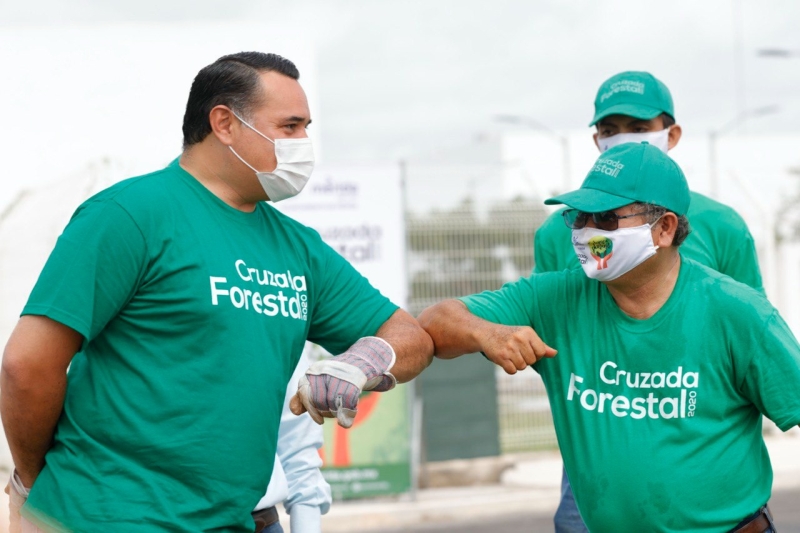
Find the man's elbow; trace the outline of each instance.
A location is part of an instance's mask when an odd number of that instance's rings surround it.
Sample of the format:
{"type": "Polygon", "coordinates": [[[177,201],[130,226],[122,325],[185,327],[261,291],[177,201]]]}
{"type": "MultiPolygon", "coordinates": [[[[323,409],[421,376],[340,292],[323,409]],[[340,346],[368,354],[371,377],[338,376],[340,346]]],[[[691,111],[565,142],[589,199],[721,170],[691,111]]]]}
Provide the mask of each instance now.
{"type": "Polygon", "coordinates": [[[450,300],[445,300],[424,309],[417,318],[420,325],[429,335],[433,336],[431,332],[436,332],[438,323],[438,319],[442,313],[452,301],[450,300]]]}
{"type": "Polygon", "coordinates": [[[428,333],[421,327],[416,319],[405,311],[400,309],[380,328],[376,335],[387,341],[393,348],[399,359],[392,371],[399,383],[408,382],[429,366],[433,358],[434,344],[428,333]]]}
{"type": "Polygon", "coordinates": [[[433,341],[427,331],[421,327],[417,320],[409,315],[410,320],[405,332],[407,345],[407,351],[416,354],[416,366],[415,373],[417,374],[429,366],[433,359],[434,347],[433,341]]]}
{"type": "Polygon", "coordinates": [[[83,342],[83,336],[69,327],[43,316],[23,316],[12,333],[5,348],[0,373],[2,385],[11,384],[27,389],[33,386],[44,387],[59,385],[64,381],[68,366],[83,342]]]}
{"type": "Polygon", "coordinates": [[[431,337],[424,328],[417,324],[414,331],[414,338],[416,343],[419,347],[419,352],[422,356],[424,363],[424,367],[429,366],[432,361],[434,350],[434,343],[431,337]]]}
{"type": "Polygon", "coordinates": [[[392,344],[392,341],[403,341],[398,345],[405,345],[409,350],[419,354],[432,356],[433,350],[433,343],[428,333],[420,325],[417,319],[402,309],[398,309],[392,317],[386,321],[376,334],[376,336],[384,338],[392,344]]]}
{"type": "Polygon", "coordinates": [[[409,333],[416,347],[418,352],[427,356],[433,357],[433,341],[427,331],[420,325],[419,321],[410,315],[408,316],[412,319],[411,326],[411,330],[409,333]]]}
{"type": "Polygon", "coordinates": [[[0,390],[18,389],[28,389],[43,378],[38,370],[25,355],[23,351],[16,347],[10,344],[6,346],[3,355],[2,364],[0,367],[0,390]]]}
{"type": "Polygon", "coordinates": [[[451,358],[455,356],[442,352],[441,348],[443,342],[447,335],[447,329],[448,317],[466,309],[465,305],[460,300],[450,300],[442,301],[427,308],[421,312],[417,319],[420,325],[428,334],[432,340],[435,356],[442,358],[451,358]]]}

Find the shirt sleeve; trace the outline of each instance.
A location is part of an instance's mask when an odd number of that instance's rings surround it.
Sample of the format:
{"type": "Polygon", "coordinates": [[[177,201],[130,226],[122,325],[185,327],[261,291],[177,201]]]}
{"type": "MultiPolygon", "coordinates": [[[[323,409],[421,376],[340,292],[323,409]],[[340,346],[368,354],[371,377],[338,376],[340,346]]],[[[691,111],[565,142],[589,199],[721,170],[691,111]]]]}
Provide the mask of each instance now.
{"type": "Polygon", "coordinates": [[[144,236],[128,212],[112,200],[89,200],[78,209],[59,238],[34,287],[21,315],[42,315],[70,327],[91,341],[134,295],[144,273],[147,262],[147,249],[144,236]]]}
{"type": "Polygon", "coordinates": [[[533,326],[534,307],[536,299],[534,292],[534,280],[538,275],[534,274],[529,278],[524,278],[514,282],[505,284],[501,289],[494,291],[487,291],[477,294],[460,298],[471,313],[487,321],[508,326],[533,326]]]}
{"type": "Polygon", "coordinates": [[[322,531],[320,508],[311,506],[298,504],[293,507],[290,516],[290,531],[305,532],[313,533],[322,531]]]}
{"type": "Polygon", "coordinates": [[[277,454],[286,476],[288,487],[288,496],[284,503],[286,510],[291,516],[292,531],[319,531],[320,515],[327,513],[331,504],[331,491],[320,470],[322,461],[318,453],[323,444],[323,427],[315,423],[307,413],[297,417],[289,409],[289,402],[297,390],[298,381],[310,364],[304,352],[288,385],[278,438],[277,454]]]}
{"type": "Polygon", "coordinates": [[[760,341],[749,349],[751,359],[741,377],[740,388],[745,397],[751,400],[760,412],[772,420],[781,430],[786,431],[800,423],[800,347],[798,343],[777,311],[773,311],[764,328],[760,341]]]}
{"type": "Polygon", "coordinates": [[[754,240],[746,224],[737,214],[733,213],[730,223],[726,225],[720,223],[720,227],[725,227],[727,232],[724,249],[720,251],[720,272],[763,293],[764,293],[762,278],[758,261],[754,240]]]}
{"type": "Polygon", "coordinates": [[[312,314],[308,340],[322,346],[334,355],[344,351],[361,337],[374,335],[385,321],[399,308],[376,289],[348,261],[320,240],[320,257],[314,262],[315,268],[314,277],[315,305],[312,314]]]}
{"type": "Polygon", "coordinates": [[[686,255],[734,279],[755,289],[763,294],[762,280],[754,240],[744,219],[732,208],[693,192],[692,205],[688,214],[690,227],[697,230],[695,245],[704,244],[696,257],[692,254],[686,255]],[[707,255],[706,261],[701,257],[707,255]]]}

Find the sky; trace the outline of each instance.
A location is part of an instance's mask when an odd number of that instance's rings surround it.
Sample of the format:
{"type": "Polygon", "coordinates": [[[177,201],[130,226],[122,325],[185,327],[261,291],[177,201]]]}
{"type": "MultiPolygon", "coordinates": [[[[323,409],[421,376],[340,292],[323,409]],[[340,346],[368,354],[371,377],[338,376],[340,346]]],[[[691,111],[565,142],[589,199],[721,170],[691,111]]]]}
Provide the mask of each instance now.
{"type": "Polygon", "coordinates": [[[249,43],[270,43],[277,34],[306,60],[308,46],[314,49],[301,80],[313,78],[312,112],[320,154],[329,162],[378,162],[425,159],[429,154],[448,153],[450,158],[469,160],[472,142],[507,127],[494,120],[499,113],[525,116],[561,134],[592,133],[587,126],[596,89],[603,80],[621,70],[648,70],[664,81],[674,94],[677,118],[688,135],[721,129],[744,111],[777,105],[778,112],[750,118],[728,134],[793,134],[800,119],[800,3],[793,0],[721,0],[654,2],[631,0],[496,0],[491,2],[472,0],[343,0],[286,2],[241,0],[217,1],[42,0],[36,3],[0,0],[0,64],[6,65],[4,97],[14,119],[0,138],[0,156],[28,169],[3,179],[0,206],[26,185],[81,171],[81,165],[63,158],[46,131],[57,121],[72,134],[58,134],[67,143],[79,143],[103,130],[102,152],[117,139],[122,144],[132,125],[155,112],[171,121],[158,124],[172,136],[165,144],[166,132],[153,132],[152,145],[160,160],[179,149],[179,121],[188,84],[167,101],[158,102],[157,84],[165,66],[132,61],[139,50],[147,57],[162,46],[186,51],[187,62],[176,54],[173,70],[184,72],[187,80],[204,64],[229,51],[232,33],[249,43]],[[81,87],[63,77],[114,60],[103,53],[105,42],[119,46],[122,39],[142,99],[123,109],[91,110],[92,97],[121,90],[112,81],[81,87]],[[88,53],[64,57],[72,42],[100,32],[103,41],[88,53]],[[170,35],[178,28],[204,28],[193,43],[170,43],[170,35]],[[15,96],[35,89],[42,96],[34,103],[13,110],[15,96]],[[798,54],[784,58],[764,58],[756,53],[762,48],[783,48],[798,54]],[[222,22],[225,38],[218,38],[213,28],[222,22]],[[31,35],[35,35],[37,51],[31,54],[31,35]],[[61,75],[44,82],[51,71],[61,75]]]}

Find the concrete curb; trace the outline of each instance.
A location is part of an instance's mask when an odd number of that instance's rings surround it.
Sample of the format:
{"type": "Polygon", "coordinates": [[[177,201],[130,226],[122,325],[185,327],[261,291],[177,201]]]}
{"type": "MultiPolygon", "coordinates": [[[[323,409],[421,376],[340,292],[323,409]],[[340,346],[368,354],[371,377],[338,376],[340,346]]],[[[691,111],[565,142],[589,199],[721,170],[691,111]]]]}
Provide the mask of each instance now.
{"type": "MultiPolygon", "coordinates": [[[[514,515],[553,515],[560,499],[560,485],[562,464],[559,452],[542,452],[533,454],[505,456],[495,463],[495,470],[510,463],[511,467],[501,469],[500,482],[492,485],[421,489],[413,501],[406,495],[394,498],[340,502],[335,502],[330,512],[322,518],[323,531],[332,533],[407,528],[420,525],[465,523],[475,519],[514,515]]],[[[778,490],[800,487],[800,428],[795,428],[786,433],[769,434],[765,436],[774,472],[773,489],[778,490]]],[[[469,460],[457,463],[451,462],[443,470],[451,470],[458,465],[468,470],[472,467],[469,460]]],[[[453,479],[470,479],[470,474],[449,472],[453,479]]],[[[288,517],[283,516],[282,522],[288,527],[288,517]]],[[[480,468],[489,469],[489,461],[480,468]]]]}

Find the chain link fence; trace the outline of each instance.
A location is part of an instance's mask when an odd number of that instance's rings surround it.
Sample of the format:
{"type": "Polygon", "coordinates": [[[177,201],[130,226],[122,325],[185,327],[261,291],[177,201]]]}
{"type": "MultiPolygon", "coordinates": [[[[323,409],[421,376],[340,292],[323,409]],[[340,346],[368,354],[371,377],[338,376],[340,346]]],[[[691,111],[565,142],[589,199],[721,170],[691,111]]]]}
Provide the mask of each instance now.
{"type": "MultiPolygon", "coordinates": [[[[540,201],[527,198],[499,199],[478,203],[468,194],[459,204],[446,209],[430,210],[426,213],[409,212],[407,216],[409,278],[410,282],[409,305],[412,313],[417,314],[427,307],[441,300],[499,288],[505,283],[529,275],[533,267],[533,235],[547,215],[540,201]]],[[[555,447],[556,443],[548,400],[541,379],[531,368],[512,376],[506,375],[499,367],[495,373],[498,396],[497,400],[500,435],[500,448],[502,453],[522,452],[555,447]]]]}
{"type": "Polygon", "coordinates": [[[500,445],[502,453],[513,453],[555,448],[557,444],[551,411],[544,385],[540,377],[533,369],[529,368],[512,376],[505,374],[499,367],[496,374],[498,393],[498,402],[500,437],[500,445]]]}

